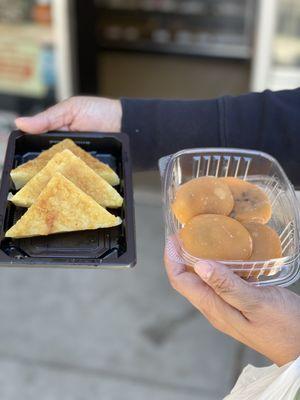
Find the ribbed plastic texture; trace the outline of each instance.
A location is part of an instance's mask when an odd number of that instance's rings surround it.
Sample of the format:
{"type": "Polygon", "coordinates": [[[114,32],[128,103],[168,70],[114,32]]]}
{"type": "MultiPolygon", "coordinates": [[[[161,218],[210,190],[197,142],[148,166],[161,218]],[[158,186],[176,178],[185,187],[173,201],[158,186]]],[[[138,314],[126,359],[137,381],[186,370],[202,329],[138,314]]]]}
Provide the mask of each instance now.
{"type": "Polygon", "coordinates": [[[239,274],[246,278],[251,276],[252,283],[265,286],[272,285],[288,286],[297,280],[300,276],[299,261],[299,217],[298,206],[294,190],[283,170],[275,159],[266,153],[254,151],[235,149],[198,149],[184,150],[173,155],[160,159],[159,165],[162,179],[167,251],[172,260],[191,266],[200,261],[183,250],[178,235],[178,231],[182,226],[177,220],[171,210],[171,206],[177,187],[193,178],[205,176],[224,177],[236,177],[255,184],[261,188],[268,196],[272,205],[272,217],[268,225],[277,231],[280,238],[284,255],[277,259],[254,261],[226,261],[218,260],[239,274]],[[254,272],[257,278],[253,281],[254,272]]]}

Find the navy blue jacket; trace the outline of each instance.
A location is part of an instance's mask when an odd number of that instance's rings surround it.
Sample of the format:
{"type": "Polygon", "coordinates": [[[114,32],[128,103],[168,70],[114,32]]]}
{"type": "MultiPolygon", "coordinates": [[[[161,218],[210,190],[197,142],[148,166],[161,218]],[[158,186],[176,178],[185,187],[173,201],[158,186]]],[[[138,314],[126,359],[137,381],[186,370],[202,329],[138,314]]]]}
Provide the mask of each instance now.
{"type": "Polygon", "coordinates": [[[268,91],[261,93],[252,93],[235,97],[227,96],[211,100],[170,100],[122,99],[123,116],[122,123],[122,131],[130,134],[134,165],[135,169],[151,169],[157,166],[157,161],[161,156],[173,153],[185,148],[202,147],[229,147],[261,150],[272,155],[279,161],[294,184],[300,187],[300,89],[274,92],[268,91]]]}

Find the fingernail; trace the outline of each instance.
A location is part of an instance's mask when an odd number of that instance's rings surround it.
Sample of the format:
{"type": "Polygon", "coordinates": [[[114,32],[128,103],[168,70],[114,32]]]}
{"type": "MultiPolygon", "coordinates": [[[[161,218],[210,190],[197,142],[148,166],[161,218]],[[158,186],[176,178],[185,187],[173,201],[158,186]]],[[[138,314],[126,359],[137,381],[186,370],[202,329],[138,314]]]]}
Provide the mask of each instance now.
{"type": "Polygon", "coordinates": [[[15,119],[15,123],[16,125],[21,124],[24,122],[26,122],[27,118],[28,117],[19,117],[15,119]]]}
{"type": "Polygon", "coordinates": [[[200,277],[202,279],[205,281],[209,280],[212,275],[213,271],[213,267],[210,263],[206,262],[200,262],[196,264],[195,264],[194,268],[196,272],[200,277]]]}

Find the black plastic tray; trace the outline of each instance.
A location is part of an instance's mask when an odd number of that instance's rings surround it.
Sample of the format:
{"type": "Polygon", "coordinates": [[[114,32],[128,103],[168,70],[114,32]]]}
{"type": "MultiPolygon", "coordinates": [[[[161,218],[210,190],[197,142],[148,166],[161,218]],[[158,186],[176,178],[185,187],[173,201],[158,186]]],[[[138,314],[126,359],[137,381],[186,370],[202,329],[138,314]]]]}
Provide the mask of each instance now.
{"type": "Polygon", "coordinates": [[[9,137],[0,190],[0,266],[23,266],[87,268],[106,268],[110,269],[135,266],[136,260],[135,233],[132,176],[132,171],[128,136],[124,134],[58,132],[51,132],[41,135],[29,135],[15,130],[9,137]],[[27,210],[15,206],[7,200],[9,192],[15,193],[15,189],[10,176],[10,171],[17,166],[37,156],[40,152],[49,148],[54,144],[66,138],[71,138],[74,142],[100,160],[108,164],[116,171],[120,178],[120,185],[116,188],[124,199],[123,208],[109,211],[121,217],[123,222],[120,226],[104,229],[57,234],[44,237],[38,237],[22,239],[12,239],[4,237],[5,233],[21,216],[27,210]]]}

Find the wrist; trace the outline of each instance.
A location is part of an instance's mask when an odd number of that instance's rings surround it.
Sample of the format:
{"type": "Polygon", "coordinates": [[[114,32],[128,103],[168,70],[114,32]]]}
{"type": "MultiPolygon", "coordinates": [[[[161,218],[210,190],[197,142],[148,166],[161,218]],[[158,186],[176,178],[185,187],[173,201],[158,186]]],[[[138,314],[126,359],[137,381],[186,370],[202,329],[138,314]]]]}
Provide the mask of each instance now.
{"type": "Polygon", "coordinates": [[[296,360],[300,355],[300,346],[298,340],[298,338],[294,337],[288,337],[290,338],[285,341],[281,342],[276,348],[270,349],[270,353],[269,354],[265,353],[266,357],[270,359],[275,364],[280,367],[296,360]]]}
{"type": "Polygon", "coordinates": [[[300,355],[300,352],[298,351],[292,351],[288,354],[284,355],[280,355],[277,357],[273,357],[272,361],[278,366],[280,367],[285,365],[296,360],[300,355]]]}

